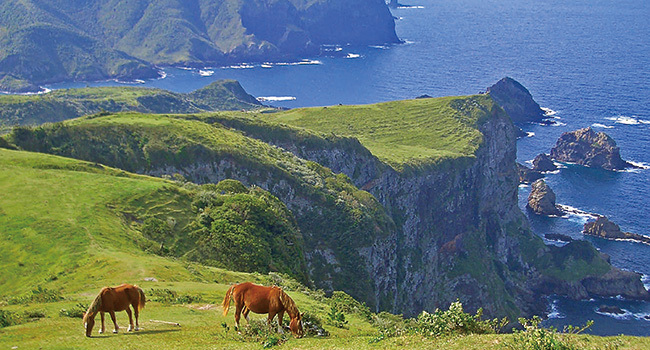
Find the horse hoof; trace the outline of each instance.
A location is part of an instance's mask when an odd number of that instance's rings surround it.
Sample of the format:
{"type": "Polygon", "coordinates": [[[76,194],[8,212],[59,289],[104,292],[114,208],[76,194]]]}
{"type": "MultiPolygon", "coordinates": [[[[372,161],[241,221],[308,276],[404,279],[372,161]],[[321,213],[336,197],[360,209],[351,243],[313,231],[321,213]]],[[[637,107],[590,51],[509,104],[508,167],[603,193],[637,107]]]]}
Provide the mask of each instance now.
{"type": "Polygon", "coordinates": [[[133,330],[138,331],[141,329],[138,327],[137,327],[133,330]]]}
{"type": "Polygon", "coordinates": [[[103,330],[98,330],[100,331],[97,333],[102,334],[105,332],[103,330]]]}
{"type": "Polygon", "coordinates": [[[133,331],[133,329],[130,325],[127,330],[127,332],[129,332],[133,331]]]}
{"type": "Polygon", "coordinates": [[[113,333],[116,334],[118,333],[118,330],[113,330],[113,333]]]}

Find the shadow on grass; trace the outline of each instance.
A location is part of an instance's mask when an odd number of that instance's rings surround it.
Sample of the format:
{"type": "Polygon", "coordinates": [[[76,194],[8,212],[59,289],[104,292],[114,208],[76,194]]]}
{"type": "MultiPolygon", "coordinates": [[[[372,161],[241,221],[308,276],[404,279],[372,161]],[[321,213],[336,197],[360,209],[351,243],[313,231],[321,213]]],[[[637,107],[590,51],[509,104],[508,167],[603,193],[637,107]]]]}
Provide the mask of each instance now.
{"type": "Polygon", "coordinates": [[[142,330],[134,332],[125,333],[125,335],[133,336],[134,335],[156,334],[169,333],[173,332],[177,332],[181,330],[180,328],[176,328],[176,329],[153,330],[142,330]]]}

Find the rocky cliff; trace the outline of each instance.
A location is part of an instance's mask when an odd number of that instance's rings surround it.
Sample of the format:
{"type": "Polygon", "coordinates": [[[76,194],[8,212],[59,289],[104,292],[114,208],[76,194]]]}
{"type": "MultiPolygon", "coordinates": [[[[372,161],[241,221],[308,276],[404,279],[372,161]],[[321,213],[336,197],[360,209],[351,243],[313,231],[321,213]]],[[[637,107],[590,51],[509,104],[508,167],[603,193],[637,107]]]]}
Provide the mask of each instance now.
{"type": "Polygon", "coordinates": [[[589,222],[584,225],[584,234],[590,235],[607,239],[622,239],[636,241],[641,243],[650,244],[650,237],[638,234],[622,231],[618,225],[607,218],[599,215],[595,222],[589,222]]]}
{"type": "Polygon", "coordinates": [[[527,207],[537,214],[540,215],[550,216],[552,215],[556,216],[562,214],[561,210],[556,206],[556,195],[543,179],[539,179],[532,183],[532,189],[529,195],[527,203],[527,207]]]}

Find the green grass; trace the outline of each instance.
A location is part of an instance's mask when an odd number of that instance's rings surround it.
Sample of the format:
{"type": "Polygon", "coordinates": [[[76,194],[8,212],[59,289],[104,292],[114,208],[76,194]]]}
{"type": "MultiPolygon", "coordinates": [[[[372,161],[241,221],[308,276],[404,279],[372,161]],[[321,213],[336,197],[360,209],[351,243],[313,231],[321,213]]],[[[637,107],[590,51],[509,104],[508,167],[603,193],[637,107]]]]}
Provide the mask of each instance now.
{"type": "Polygon", "coordinates": [[[472,158],[482,142],[482,135],[478,127],[494,114],[503,112],[487,94],[463,97],[447,97],[432,99],[421,99],[390,102],[370,105],[325,107],[298,109],[273,114],[268,116],[269,121],[308,129],[327,134],[331,133],[341,136],[355,137],[378,158],[398,169],[411,164],[434,163],[441,160],[468,157],[472,158]]]}

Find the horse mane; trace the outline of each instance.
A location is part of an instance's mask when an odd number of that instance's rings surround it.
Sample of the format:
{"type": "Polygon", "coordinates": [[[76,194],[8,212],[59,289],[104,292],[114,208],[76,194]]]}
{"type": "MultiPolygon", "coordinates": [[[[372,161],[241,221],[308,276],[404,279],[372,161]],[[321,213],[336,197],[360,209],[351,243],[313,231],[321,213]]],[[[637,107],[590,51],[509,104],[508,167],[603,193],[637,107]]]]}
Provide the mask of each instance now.
{"type": "Polygon", "coordinates": [[[293,318],[299,315],[299,311],[293,299],[280,288],[280,292],[279,297],[282,304],[287,311],[291,318],[293,318]]]}
{"type": "Polygon", "coordinates": [[[103,288],[91,304],[88,309],[83,319],[84,322],[87,322],[88,318],[93,317],[94,317],[101,307],[102,305],[102,293],[104,290],[103,288]]]}

